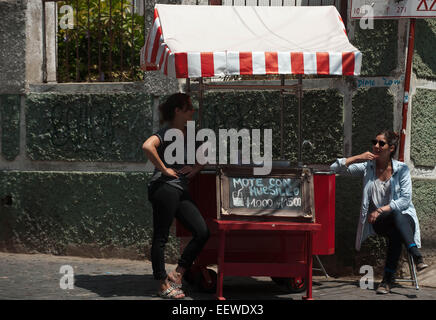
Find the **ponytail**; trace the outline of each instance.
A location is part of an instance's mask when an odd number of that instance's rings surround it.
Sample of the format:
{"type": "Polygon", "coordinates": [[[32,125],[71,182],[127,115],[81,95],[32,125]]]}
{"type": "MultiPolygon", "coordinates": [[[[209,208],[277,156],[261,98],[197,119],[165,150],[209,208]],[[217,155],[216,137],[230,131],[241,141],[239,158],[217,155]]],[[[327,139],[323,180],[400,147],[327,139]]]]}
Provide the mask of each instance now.
{"type": "Polygon", "coordinates": [[[167,98],[167,100],[163,103],[159,105],[160,119],[160,124],[162,124],[166,122],[169,122],[173,120],[175,116],[175,110],[176,108],[183,109],[186,107],[184,106],[189,106],[189,102],[190,96],[184,93],[175,93],[167,98]]]}

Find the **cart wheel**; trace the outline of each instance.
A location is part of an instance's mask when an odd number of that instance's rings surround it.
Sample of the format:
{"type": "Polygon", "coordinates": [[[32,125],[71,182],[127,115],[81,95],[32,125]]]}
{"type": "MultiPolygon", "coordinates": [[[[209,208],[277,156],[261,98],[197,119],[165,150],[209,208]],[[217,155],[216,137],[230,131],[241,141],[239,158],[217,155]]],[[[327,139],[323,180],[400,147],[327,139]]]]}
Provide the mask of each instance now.
{"type": "Polygon", "coordinates": [[[306,285],[305,278],[300,277],[292,278],[286,278],[272,277],[272,280],[277,284],[283,287],[290,293],[300,293],[305,291],[306,289],[306,285]]]}
{"type": "Polygon", "coordinates": [[[285,278],[275,277],[271,277],[271,278],[273,281],[274,282],[278,285],[280,286],[284,285],[285,278]]]}
{"type": "Polygon", "coordinates": [[[212,293],[216,291],[217,275],[215,271],[211,269],[206,269],[208,272],[211,279],[211,283],[208,283],[201,272],[200,268],[196,267],[192,267],[192,268],[186,271],[183,277],[184,280],[197,291],[208,293],[212,293]]]}
{"type": "Polygon", "coordinates": [[[210,283],[206,281],[206,280],[201,272],[199,272],[199,278],[197,283],[199,288],[201,292],[208,293],[212,293],[216,292],[217,278],[217,274],[214,270],[210,269],[207,269],[208,272],[210,277],[211,281],[210,283]]]}

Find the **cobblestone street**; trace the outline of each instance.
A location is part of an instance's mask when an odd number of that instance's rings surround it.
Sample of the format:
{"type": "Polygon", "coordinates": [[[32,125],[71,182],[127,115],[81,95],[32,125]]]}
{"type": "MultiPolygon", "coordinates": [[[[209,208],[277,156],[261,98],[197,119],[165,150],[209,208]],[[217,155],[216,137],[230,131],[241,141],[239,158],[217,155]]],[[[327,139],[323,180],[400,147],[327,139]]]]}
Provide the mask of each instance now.
{"type": "MultiPolygon", "coordinates": [[[[147,261],[139,261],[115,259],[98,259],[64,256],[56,256],[40,254],[22,254],[0,253],[0,299],[13,300],[29,299],[34,300],[105,300],[109,299],[124,300],[162,300],[156,295],[157,285],[152,276],[151,262],[147,261]],[[59,272],[64,265],[73,267],[74,273],[74,289],[61,289],[61,280],[64,275],[59,272]]],[[[376,295],[375,290],[363,289],[359,288],[359,278],[331,278],[327,279],[323,276],[313,276],[313,299],[318,300],[436,300],[436,288],[425,286],[420,283],[420,290],[416,290],[408,282],[393,288],[392,293],[387,295],[376,295]]],[[[224,295],[227,300],[301,300],[302,294],[290,294],[276,284],[268,277],[224,277],[224,295]]],[[[215,300],[214,294],[198,292],[187,286],[185,290],[187,295],[185,300],[215,300]]],[[[424,284],[434,271],[431,266],[426,273],[419,276],[424,284]]],[[[176,266],[168,264],[168,271],[176,266]]],[[[375,286],[380,279],[376,279],[375,286]]]]}

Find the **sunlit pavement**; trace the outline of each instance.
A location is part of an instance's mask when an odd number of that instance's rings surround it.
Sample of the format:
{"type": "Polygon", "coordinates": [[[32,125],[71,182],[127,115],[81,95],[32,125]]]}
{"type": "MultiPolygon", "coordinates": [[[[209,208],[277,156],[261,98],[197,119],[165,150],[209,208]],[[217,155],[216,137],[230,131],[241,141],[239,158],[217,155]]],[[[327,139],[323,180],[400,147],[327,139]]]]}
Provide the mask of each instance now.
{"type": "MultiPolygon", "coordinates": [[[[157,295],[157,284],[152,276],[151,261],[137,261],[117,259],[98,259],[64,256],[56,256],[40,254],[22,254],[0,253],[0,299],[13,300],[29,299],[34,300],[104,300],[108,299],[131,300],[162,300],[157,295]]],[[[386,295],[376,295],[375,290],[380,279],[375,280],[374,289],[360,289],[360,278],[332,278],[327,279],[323,276],[313,276],[313,299],[318,300],[436,300],[436,288],[432,287],[420,286],[420,290],[416,290],[411,284],[405,283],[393,288],[391,293],[386,295]]],[[[268,277],[225,277],[223,289],[226,300],[301,300],[305,293],[291,294],[283,288],[279,286],[268,277]]],[[[215,300],[214,294],[200,292],[187,285],[183,288],[187,295],[186,300],[215,300]]],[[[172,270],[175,265],[168,265],[168,270],[172,270]]]]}

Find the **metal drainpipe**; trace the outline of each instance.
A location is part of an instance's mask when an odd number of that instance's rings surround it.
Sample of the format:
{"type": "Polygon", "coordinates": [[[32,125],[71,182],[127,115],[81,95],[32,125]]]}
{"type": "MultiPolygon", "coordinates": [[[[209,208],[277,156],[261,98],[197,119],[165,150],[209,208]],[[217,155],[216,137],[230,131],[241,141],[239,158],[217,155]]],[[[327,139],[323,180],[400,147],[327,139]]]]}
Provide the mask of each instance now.
{"type": "Polygon", "coordinates": [[[402,114],[402,126],[400,136],[399,157],[399,161],[405,162],[404,161],[405,138],[407,123],[408,106],[409,100],[409,95],[411,74],[411,70],[414,50],[415,25],[416,18],[411,18],[410,21],[407,58],[405,78],[404,91],[404,96],[402,114]]]}

